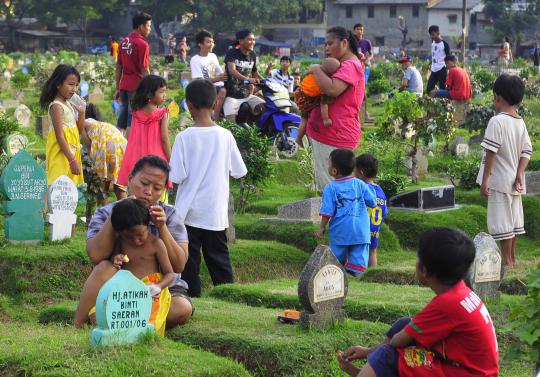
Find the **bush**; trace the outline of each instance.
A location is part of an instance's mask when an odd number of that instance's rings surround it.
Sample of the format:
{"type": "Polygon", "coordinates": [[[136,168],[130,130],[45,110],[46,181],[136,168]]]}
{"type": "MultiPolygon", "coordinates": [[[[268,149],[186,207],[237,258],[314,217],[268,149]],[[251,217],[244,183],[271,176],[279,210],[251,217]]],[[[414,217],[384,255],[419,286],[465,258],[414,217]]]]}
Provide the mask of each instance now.
{"type": "Polygon", "coordinates": [[[477,187],[476,180],[478,173],[481,160],[481,156],[475,155],[470,157],[461,159],[453,159],[450,163],[448,167],[447,173],[452,183],[453,184],[469,190],[477,187]]]}
{"type": "Polygon", "coordinates": [[[393,172],[381,172],[377,179],[377,183],[383,190],[385,194],[388,199],[397,194],[405,190],[406,185],[410,182],[410,179],[405,175],[393,172]]]}
{"type": "Polygon", "coordinates": [[[269,158],[272,146],[272,142],[269,138],[260,135],[259,130],[254,127],[241,127],[230,121],[226,120],[222,120],[220,125],[232,132],[235,138],[248,172],[246,176],[242,178],[240,182],[239,197],[236,203],[236,210],[240,213],[244,213],[250,199],[253,195],[258,190],[272,177],[273,168],[269,158]]]}
{"type": "Polygon", "coordinates": [[[20,91],[28,87],[31,76],[21,71],[16,71],[11,78],[11,83],[13,87],[15,89],[20,91]]]}
{"type": "Polygon", "coordinates": [[[476,71],[471,74],[471,83],[473,87],[475,92],[484,93],[491,91],[493,84],[497,77],[491,70],[481,69],[476,71]]]}
{"type": "Polygon", "coordinates": [[[10,117],[5,113],[0,112],[0,143],[2,143],[3,139],[9,135],[19,130],[19,126],[18,121],[13,118],[10,117]]]}
{"type": "Polygon", "coordinates": [[[392,86],[388,80],[384,78],[380,78],[380,79],[373,80],[369,80],[368,83],[367,87],[367,91],[369,95],[374,95],[381,94],[389,92],[392,87],[392,86]]]}
{"type": "Polygon", "coordinates": [[[507,356],[513,358],[520,354],[528,354],[530,360],[538,365],[540,364],[540,273],[540,269],[536,269],[535,271],[531,272],[528,278],[528,294],[524,301],[513,307],[510,318],[511,322],[506,326],[505,330],[510,333],[516,338],[516,342],[512,345],[507,356]]]}

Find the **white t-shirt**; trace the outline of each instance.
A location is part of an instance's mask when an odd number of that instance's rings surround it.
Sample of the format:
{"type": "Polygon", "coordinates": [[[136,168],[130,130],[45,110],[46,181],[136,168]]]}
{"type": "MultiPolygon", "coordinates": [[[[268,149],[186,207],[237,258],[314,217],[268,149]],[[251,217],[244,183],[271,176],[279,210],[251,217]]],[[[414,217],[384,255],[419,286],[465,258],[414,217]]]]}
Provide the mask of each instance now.
{"type": "MultiPolygon", "coordinates": [[[[500,113],[490,119],[481,145],[485,150],[489,150],[496,153],[488,185],[489,189],[509,194],[519,194],[513,187],[520,158],[523,157],[530,159],[532,152],[532,147],[530,138],[524,122],[522,118],[518,118],[506,113],[500,113]]],[[[485,152],[477,178],[477,183],[481,186],[485,164],[485,152]]]]}
{"type": "Polygon", "coordinates": [[[271,76],[274,80],[288,89],[289,93],[293,93],[294,91],[294,77],[289,73],[290,74],[284,76],[281,71],[280,69],[274,69],[270,71],[271,76]]]}
{"type": "Polygon", "coordinates": [[[434,41],[432,41],[432,53],[431,72],[437,72],[445,67],[445,61],[446,53],[445,49],[448,49],[445,44],[446,43],[442,40],[437,43],[434,41]]]}
{"type": "MultiPolygon", "coordinates": [[[[203,56],[197,55],[193,56],[190,61],[190,66],[192,79],[202,78],[207,79],[213,78],[224,73],[222,68],[219,63],[217,56],[213,53],[209,53],[207,56],[203,56]]],[[[221,81],[213,84],[218,87],[221,87],[225,84],[221,81]]]]}
{"type": "Polygon", "coordinates": [[[179,185],[175,206],[185,225],[213,231],[222,231],[228,227],[229,177],[240,178],[247,174],[247,169],[243,161],[235,140],[231,132],[216,125],[211,127],[191,127],[179,133],[176,137],[172,151],[170,163],[171,168],[170,180],[179,185]]]}

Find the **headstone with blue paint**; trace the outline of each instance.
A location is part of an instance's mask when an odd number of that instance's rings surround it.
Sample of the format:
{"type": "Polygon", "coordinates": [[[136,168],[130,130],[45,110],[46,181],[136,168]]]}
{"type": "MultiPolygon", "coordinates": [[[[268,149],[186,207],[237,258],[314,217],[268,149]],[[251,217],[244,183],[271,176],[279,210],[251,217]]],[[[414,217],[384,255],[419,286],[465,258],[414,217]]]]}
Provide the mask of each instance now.
{"type": "Polygon", "coordinates": [[[148,287],[127,270],[119,270],[100,290],[96,302],[96,320],[98,327],[91,332],[91,345],[96,346],[105,346],[129,344],[138,341],[142,335],[153,332],[155,327],[149,323],[152,305],[152,299],[148,287]]]}
{"type": "Polygon", "coordinates": [[[44,221],[41,213],[44,209],[43,198],[47,188],[46,174],[44,170],[33,158],[28,152],[22,150],[12,157],[0,176],[0,191],[6,196],[8,200],[3,202],[3,209],[6,214],[4,221],[4,228],[5,238],[10,242],[14,243],[18,242],[33,243],[43,240],[44,236],[44,221]]]}
{"type": "Polygon", "coordinates": [[[79,198],[79,194],[76,186],[72,180],[64,174],[55,180],[49,188],[48,203],[48,207],[51,212],[47,214],[46,219],[51,225],[49,229],[49,240],[54,241],[71,238],[73,226],[76,222],[77,218],[75,212],[79,198]]]}

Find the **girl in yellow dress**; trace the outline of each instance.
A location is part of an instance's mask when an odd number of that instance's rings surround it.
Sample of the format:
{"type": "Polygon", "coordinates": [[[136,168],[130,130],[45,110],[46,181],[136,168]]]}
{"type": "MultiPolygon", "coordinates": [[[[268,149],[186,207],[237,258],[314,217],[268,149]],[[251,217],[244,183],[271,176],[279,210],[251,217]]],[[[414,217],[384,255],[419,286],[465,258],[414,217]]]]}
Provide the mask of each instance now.
{"type": "MultiPolygon", "coordinates": [[[[127,196],[126,188],[122,186],[117,185],[118,174],[122,163],[126,147],[127,141],[118,128],[111,124],[104,122],[101,113],[95,104],[88,104],[86,108],[86,119],[84,125],[86,133],[82,135],[83,142],[93,162],[93,168],[97,175],[102,181],[104,190],[109,191],[114,185],[114,190],[117,200],[121,200],[127,196]]],[[[101,204],[104,205],[109,201],[106,197],[101,204]]]]}
{"type": "Polygon", "coordinates": [[[49,187],[60,175],[67,175],[76,185],[84,183],[81,156],[80,133],[84,133],[85,107],[72,105],[67,101],[77,92],[80,79],[80,75],[74,66],[61,64],[56,68],[43,87],[40,99],[40,104],[44,109],[48,109],[49,120],[53,127],[48,132],[46,147],[46,161],[47,183],[49,187]]]}

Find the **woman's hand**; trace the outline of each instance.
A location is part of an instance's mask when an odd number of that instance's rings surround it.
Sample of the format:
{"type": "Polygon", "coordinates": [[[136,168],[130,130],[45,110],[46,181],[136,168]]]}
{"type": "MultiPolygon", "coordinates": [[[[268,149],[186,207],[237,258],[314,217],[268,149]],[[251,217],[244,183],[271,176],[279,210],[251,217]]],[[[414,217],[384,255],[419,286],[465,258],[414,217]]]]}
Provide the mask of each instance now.
{"type": "Polygon", "coordinates": [[[159,232],[166,224],[166,222],[167,218],[164,210],[161,206],[157,205],[151,205],[149,208],[152,221],[158,230],[159,232]]]}

